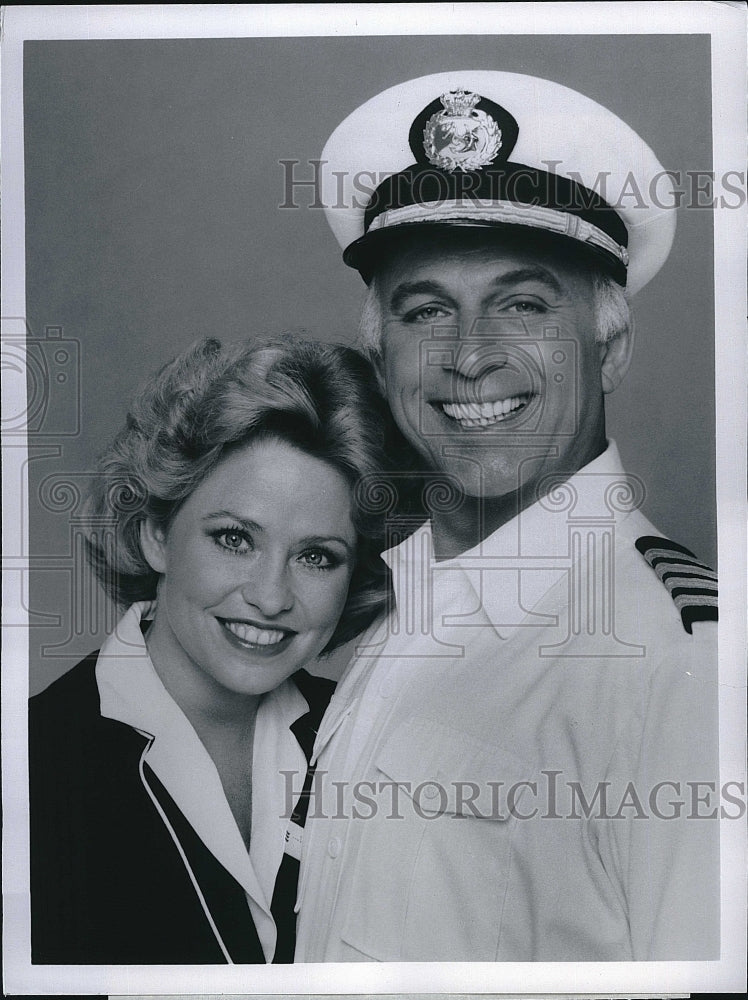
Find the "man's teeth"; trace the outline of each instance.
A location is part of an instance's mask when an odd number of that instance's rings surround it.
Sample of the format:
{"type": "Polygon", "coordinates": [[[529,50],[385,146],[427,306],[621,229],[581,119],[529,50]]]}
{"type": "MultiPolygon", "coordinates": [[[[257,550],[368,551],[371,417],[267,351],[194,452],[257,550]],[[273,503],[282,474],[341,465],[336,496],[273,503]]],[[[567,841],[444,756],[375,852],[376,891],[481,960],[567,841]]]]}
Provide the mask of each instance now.
{"type": "Polygon", "coordinates": [[[287,632],[273,629],[262,629],[244,623],[227,621],[223,623],[227,629],[244,642],[255,645],[266,646],[276,644],[286,637],[287,632]]]}
{"type": "Polygon", "coordinates": [[[442,403],[443,410],[450,418],[458,420],[462,426],[468,427],[477,426],[486,426],[501,421],[527,403],[529,396],[525,394],[500,400],[478,403],[442,403]]]}

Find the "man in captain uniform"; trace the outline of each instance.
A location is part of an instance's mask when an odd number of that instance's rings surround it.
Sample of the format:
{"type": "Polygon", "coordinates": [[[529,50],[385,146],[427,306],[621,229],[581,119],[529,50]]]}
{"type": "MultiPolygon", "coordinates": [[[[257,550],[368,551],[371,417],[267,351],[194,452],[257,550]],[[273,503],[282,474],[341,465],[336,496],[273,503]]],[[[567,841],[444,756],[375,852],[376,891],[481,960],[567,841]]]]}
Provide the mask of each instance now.
{"type": "MultiPolygon", "coordinates": [[[[307,822],[302,867],[297,961],[474,961],[702,959],[718,957],[718,764],[716,662],[716,576],[687,549],[664,538],[640,513],[644,484],[623,471],[615,445],[606,438],[604,398],[624,377],[633,348],[627,298],[650,280],[668,257],[675,214],[650,203],[615,209],[598,194],[604,173],[609,191],[621,191],[630,170],[643,190],[668,178],[653,153],[625,123],[597,103],[552,82],[516,74],[467,71],[424,77],[393,87],[364,104],[339,126],[322,153],[328,218],[350,264],[370,285],[362,322],[364,342],[377,361],[396,421],[429,466],[421,481],[429,519],[405,539],[395,533],[384,558],[392,570],[395,605],[389,615],[362,638],[317,736],[318,779],[307,822]],[[364,175],[378,185],[368,200],[360,194],[364,175]]],[[[387,491],[365,483],[373,507],[393,501],[387,491]]]]}

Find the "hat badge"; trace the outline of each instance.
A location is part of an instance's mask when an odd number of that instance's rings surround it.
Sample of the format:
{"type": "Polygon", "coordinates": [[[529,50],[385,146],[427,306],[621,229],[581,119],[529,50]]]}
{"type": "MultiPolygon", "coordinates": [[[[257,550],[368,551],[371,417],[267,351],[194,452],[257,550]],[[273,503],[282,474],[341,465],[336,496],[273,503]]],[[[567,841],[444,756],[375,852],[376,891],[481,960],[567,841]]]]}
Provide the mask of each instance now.
{"type": "Polygon", "coordinates": [[[450,173],[456,170],[471,171],[486,166],[494,160],[502,145],[502,134],[496,122],[489,114],[475,108],[482,96],[464,89],[456,89],[439,97],[444,109],[432,115],[427,122],[423,134],[425,155],[431,164],[450,173]]]}

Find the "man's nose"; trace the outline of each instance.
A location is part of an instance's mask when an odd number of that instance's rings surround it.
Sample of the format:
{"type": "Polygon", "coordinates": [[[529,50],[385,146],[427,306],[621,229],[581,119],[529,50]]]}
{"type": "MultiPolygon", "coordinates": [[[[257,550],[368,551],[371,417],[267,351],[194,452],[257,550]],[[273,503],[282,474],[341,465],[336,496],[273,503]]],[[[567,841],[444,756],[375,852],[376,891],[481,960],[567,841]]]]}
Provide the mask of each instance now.
{"type": "Polygon", "coordinates": [[[460,340],[454,342],[444,353],[443,367],[460,375],[466,379],[472,380],[480,378],[492,370],[501,369],[507,365],[509,358],[509,354],[506,346],[488,341],[466,341],[460,340]]]}
{"type": "Polygon", "coordinates": [[[241,586],[241,590],[244,601],[258,610],[264,617],[272,618],[291,608],[293,604],[293,593],[287,565],[274,560],[257,560],[241,586]]]}
{"type": "Polygon", "coordinates": [[[509,352],[504,338],[509,331],[501,320],[485,317],[476,310],[462,309],[452,332],[454,337],[444,355],[443,367],[459,374],[467,379],[480,378],[491,370],[505,367],[509,359],[509,352]]]}

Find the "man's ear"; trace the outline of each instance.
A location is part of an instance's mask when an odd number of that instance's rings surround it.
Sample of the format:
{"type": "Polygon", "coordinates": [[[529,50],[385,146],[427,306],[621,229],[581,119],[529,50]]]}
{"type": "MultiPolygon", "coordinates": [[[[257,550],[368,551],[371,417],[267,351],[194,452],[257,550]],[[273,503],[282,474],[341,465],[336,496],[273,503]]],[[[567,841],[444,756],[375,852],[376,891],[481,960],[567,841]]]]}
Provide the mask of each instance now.
{"type": "Polygon", "coordinates": [[[163,575],[166,571],[166,553],[165,534],[164,530],[156,525],[151,519],[147,518],[140,524],[140,542],[143,555],[153,570],[163,575]]]}
{"type": "Polygon", "coordinates": [[[626,332],[620,333],[607,342],[598,345],[601,368],[602,384],[603,392],[607,394],[613,392],[618,386],[626,374],[631,362],[633,351],[633,329],[629,328],[626,332]]]}

